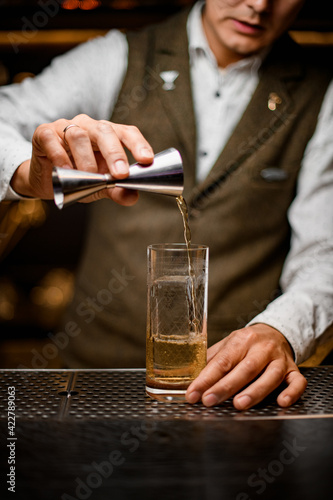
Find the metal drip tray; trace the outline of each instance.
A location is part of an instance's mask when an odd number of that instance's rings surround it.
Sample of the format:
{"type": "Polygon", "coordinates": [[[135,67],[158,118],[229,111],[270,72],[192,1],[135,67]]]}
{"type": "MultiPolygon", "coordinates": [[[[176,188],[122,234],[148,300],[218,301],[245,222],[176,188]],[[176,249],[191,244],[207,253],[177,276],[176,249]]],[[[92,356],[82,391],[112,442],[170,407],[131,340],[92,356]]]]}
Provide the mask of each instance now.
{"type": "Polygon", "coordinates": [[[278,408],[274,393],[256,408],[243,412],[235,411],[231,400],[212,408],[206,408],[201,404],[158,403],[145,395],[145,370],[0,370],[0,474],[3,479],[0,485],[0,499],[13,497],[17,500],[73,500],[83,499],[104,500],[111,498],[117,500],[183,500],[187,498],[195,500],[231,500],[280,499],[325,500],[332,497],[333,429],[333,367],[316,367],[302,370],[308,380],[307,390],[296,404],[285,410],[278,408]],[[15,494],[10,496],[6,480],[10,471],[9,459],[15,455],[15,494]],[[15,387],[15,421],[10,413],[9,397],[15,387]]]}
{"type": "Polygon", "coordinates": [[[16,421],[35,419],[52,420],[81,421],[150,419],[159,420],[211,420],[232,419],[236,420],[249,419],[279,419],[333,417],[333,367],[326,366],[303,369],[302,372],[308,380],[308,386],[303,396],[296,404],[286,409],[279,408],[275,401],[277,394],[273,394],[259,405],[249,410],[241,412],[234,409],[231,400],[212,408],[206,408],[201,404],[191,405],[184,403],[160,403],[149,398],[145,393],[145,370],[136,369],[130,370],[0,370],[1,387],[0,410],[0,420],[7,419],[7,409],[8,387],[15,387],[16,421]]]}

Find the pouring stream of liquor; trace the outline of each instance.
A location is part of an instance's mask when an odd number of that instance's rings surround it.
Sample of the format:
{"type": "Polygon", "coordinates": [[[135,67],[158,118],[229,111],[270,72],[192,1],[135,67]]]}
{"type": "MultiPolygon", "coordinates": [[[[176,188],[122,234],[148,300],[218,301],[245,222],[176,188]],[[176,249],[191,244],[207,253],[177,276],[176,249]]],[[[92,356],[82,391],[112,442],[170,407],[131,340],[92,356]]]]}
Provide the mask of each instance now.
{"type": "Polygon", "coordinates": [[[187,249],[188,264],[190,281],[191,287],[191,299],[193,310],[193,318],[191,322],[194,328],[194,331],[197,335],[198,331],[199,322],[197,317],[194,284],[195,274],[192,263],[192,259],[190,254],[191,240],[191,233],[189,225],[188,216],[188,208],[185,200],[182,195],[176,198],[178,207],[181,213],[183,222],[184,230],[184,236],[187,249]]]}

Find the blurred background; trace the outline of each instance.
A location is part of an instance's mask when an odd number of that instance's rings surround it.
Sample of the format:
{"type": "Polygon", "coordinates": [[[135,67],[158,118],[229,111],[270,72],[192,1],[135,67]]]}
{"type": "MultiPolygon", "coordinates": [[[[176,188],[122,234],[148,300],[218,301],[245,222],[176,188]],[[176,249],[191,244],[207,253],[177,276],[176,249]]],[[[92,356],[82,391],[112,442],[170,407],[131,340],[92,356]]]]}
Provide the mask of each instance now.
{"type": "MultiPolygon", "coordinates": [[[[57,368],[61,366],[54,340],[59,328],[59,320],[72,295],[75,272],[84,240],[86,223],[89,216],[89,206],[78,203],[62,212],[55,208],[53,202],[32,201],[0,202],[0,368],[57,368]]],[[[37,74],[56,56],[93,37],[100,35],[113,28],[124,30],[137,29],[146,24],[160,21],[186,5],[194,4],[194,0],[0,0],[0,85],[18,82],[37,74]]],[[[311,46],[328,64],[332,64],[333,42],[333,22],[330,3],[326,0],[307,0],[298,21],[292,28],[291,35],[300,43],[311,46]]]]}

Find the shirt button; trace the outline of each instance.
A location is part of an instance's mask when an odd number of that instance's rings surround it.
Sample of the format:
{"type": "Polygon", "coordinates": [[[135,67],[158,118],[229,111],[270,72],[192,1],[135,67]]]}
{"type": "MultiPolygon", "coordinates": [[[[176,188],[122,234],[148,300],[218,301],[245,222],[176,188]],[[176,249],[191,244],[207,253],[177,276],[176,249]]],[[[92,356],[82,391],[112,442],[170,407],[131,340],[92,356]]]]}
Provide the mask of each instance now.
{"type": "Polygon", "coordinates": [[[218,98],[221,96],[221,93],[218,91],[215,92],[215,97],[218,98]]]}
{"type": "Polygon", "coordinates": [[[201,151],[203,150],[199,151],[199,155],[200,157],[204,157],[207,156],[208,153],[205,151],[201,151]]]}

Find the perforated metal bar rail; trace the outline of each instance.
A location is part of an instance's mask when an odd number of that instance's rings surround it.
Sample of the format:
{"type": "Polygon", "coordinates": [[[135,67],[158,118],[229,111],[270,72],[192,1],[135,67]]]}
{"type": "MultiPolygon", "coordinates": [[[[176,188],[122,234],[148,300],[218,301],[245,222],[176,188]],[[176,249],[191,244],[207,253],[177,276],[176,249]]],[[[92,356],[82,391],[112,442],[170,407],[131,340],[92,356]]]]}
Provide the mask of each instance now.
{"type": "Polygon", "coordinates": [[[150,399],[145,393],[145,370],[136,369],[130,370],[0,370],[0,419],[7,419],[7,411],[8,387],[15,387],[17,420],[38,419],[69,420],[126,420],[139,419],[170,420],[265,419],[316,418],[333,416],[333,366],[307,368],[302,370],[308,382],[308,386],[303,396],[296,404],[286,409],[279,408],[276,402],[276,394],[270,395],[265,401],[253,408],[242,412],[235,410],[230,399],[217,407],[207,408],[200,403],[193,405],[185,403],[163,403],[150,399]]]}

